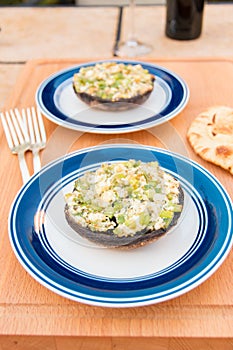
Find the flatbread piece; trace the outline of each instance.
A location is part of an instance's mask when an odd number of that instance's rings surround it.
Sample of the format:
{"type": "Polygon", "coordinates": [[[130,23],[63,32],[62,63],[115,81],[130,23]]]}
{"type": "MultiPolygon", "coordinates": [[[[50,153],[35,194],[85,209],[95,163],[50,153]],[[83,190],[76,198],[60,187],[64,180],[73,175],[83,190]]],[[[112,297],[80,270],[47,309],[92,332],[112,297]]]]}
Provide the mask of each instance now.
{"type": "Polygon", "coordinates": [[[214,106],[199,114],[193,121],[187,133],[187,137],[196,154],[200,156],[204,159],[229,171],[233,176],[233,109],[225,106],[214,106]]]}

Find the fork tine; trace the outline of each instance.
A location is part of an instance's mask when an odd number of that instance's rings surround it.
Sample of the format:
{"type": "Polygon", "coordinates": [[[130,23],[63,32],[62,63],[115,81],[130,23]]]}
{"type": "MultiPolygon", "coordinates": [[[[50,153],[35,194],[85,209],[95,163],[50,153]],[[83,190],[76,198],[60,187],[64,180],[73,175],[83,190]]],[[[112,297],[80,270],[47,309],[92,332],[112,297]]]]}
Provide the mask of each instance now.
{"type": "Polygon", "coordinates": [[[45,146],[46,142],[46,135],[43,122],[42,116],[38,108],[36,111],[35,107],[29,107],[26,109],[26,113],[30,138],[30,148],[33,154],[33,160],[34,172],[40,171],[41,167],[41,163],[39,153],[45,146]]]}
{"type": "Polygon", "coordinates": [[[21,113],[22,116],[22,120],[25,126],[26,125],[27,127],[27,118],[26,113],[24,108],[22,108],[21,113]]]}
{"type": "Polygon", "coordinates": [[[39,129],[37,118],[36,112],[34,107],[33,106],[31,110],[32,112],[32,116],[33,120],[34,130],[35,134],[36,142],[40,142],[41,140],[39,129]]]}
{"type": "Polygon", "coordinates": [[[15,107],[14,112],[17,118],[18,123],[20,126],[21,131],[22,131],[23,136],[26,142],[30,142],[29,136],[27,130],[27,123],[25,121],[25,116],[23,111],[22,109],[22,114],[20,114],[19,110],[16,108],[15,107]]]}
{"type": "Polygon", "coordinates": [[[18,155],[18,158],[22,177],[24,184],[30,178],[30,174],[27,167],[26,161],[24,156],[25,152],[29,147],[29,142],[26,141],[23,136],[24,132],[24,128],[22,119],[19,112],[11,110],[6,112],[5,111],[5,116],[1,112],[1,118],[4,130],[9,147],[12,152],[13,153],[18,155]],[[17,122],[17,117],[19,119],[17,122]]]}
{"type": "Polygon", "coordinates": [[[35,137],[33,127],[32,120],[31,111],[29,107],[26,110],[28,125],[29,132],[30,138],[31,143],[35,143],[35,137]]]}
{"type": "Polygon", "coordinates": [[[19,140],[18,140],[14,125],[13,125],[11,112],[10,115],[8,111],[6,113],[6,117],[7,121],[10,131],[14,145],[14,146],[18,146],[19,144],[19,140]]]}
{"type": "Polygon", "coordinates": [[[46,142],[46,134],[43,121],[42,116],[42,115],[39,108],[37,108],[37,113],[39,125],[40,128],[41,138],[44,143],[46,142]]]}
{"type": "Polygon", "coordinates": [[[5,133],[9,148],[11,149],[15,146],[13,144],[12,139],[9,128],[7,124],[7,122],[5,118],[3,113],[1,113],[1,117],[3,128],[5,133]]]}
{"type": "Polygon", "coordinates": [[[19,120],[17,119],[14,111],[12,110],[10,110],[10,114],[12,119],[12,122],[14,126],[14,129],[18,138],[20,144],[23,144],[25,142],[20,123],[21,116],[19,114],[19,120]]]}

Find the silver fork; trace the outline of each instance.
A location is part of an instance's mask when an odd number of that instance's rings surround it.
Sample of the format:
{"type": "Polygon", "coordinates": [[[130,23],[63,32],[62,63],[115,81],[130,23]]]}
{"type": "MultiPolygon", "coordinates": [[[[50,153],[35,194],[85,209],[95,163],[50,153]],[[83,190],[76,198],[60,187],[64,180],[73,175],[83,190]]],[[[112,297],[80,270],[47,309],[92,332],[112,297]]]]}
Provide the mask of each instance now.
{"type": "Polygon", "coordinates": [[[2,123],[8,144],[9,147],[12,153],[18,155],[19,163],[23,181],[23,183],[27,182],[30,176],[26,162],[25,157],[25,152],[29,149],[30,145],[30,140],[27,131],[20,114],[18,110],[16,109],[5,112],[5,116],[2,112],[1,117],[2,123]]]}
{"type": "Polygon", "coordinates": [[[30,137],[30,150],[32,151],[33,155],[33,162],[34,172],[40,171],[41,167],[41,163],[39,153],[45,146],[46,144],[46,134],[45,130],[41,113],[39,109],[37,108],[32,107],[28,107],[25,112],[25,109],[22,109],[22,117],[25,125],[27,125],[27,129],[30,137]]]}

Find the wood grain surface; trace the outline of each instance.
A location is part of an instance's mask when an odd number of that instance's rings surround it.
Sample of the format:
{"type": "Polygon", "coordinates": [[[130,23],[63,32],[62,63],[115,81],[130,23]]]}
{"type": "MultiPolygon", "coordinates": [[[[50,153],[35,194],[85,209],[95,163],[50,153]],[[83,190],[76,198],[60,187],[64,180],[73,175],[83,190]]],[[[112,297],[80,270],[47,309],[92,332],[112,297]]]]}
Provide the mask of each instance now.
{"type": "MultiPolygon", "coordinates": [[[[11,349],[116,349],[172,349],[176,350],[193,349],[233,349],[233,270],[233,255],[232,251],[216,272],[205,282],[193,290],[172,300],[154,305],[136,308],[114,309],[84,305],[64,298],[43,287],[26,272],[17,260],[10,246],[7,229],[7,220],[12,201],[22,184],[17,157],[12,155],[9,150],[0,124],[0,183],[1,195],[0,218],[2,225],[0,241],[0,350],[11,349]]],[[[225,187],[233,199],[232,177],[228,172],[203,160],[195,154],[187,142],[186,133],[191,122],[200,112],[213,105],[224,105],[232,107],[233,99],[232,85],[226,83],[233,81],[233,62],[229,59],[213,59],[153,60],[154,63],[172,70],[186,81],[190,89],[190,100],[185,109],[170,122],[155,128],[122,135],[106,135],[82,133],[62,128],[44,118],[46,130],[49,138],[47,148],[43,151],[42,160],[43,164],[76,149],[106,143],[122,143],[129,142],[162,147],[185,155],[196,161],[214,174],[225,187]]],[[[74,59],[54,60],[30,60],[23,69],[15,86],[5,105],[6,110],[13,107],[23,107],[35,104],[35,92],[39,83],[49,75],[63,68],[81,63],[74,59]]],[[[27,160],[32,171],[32,160],[31,155],[28,151],[27,160]]]]}

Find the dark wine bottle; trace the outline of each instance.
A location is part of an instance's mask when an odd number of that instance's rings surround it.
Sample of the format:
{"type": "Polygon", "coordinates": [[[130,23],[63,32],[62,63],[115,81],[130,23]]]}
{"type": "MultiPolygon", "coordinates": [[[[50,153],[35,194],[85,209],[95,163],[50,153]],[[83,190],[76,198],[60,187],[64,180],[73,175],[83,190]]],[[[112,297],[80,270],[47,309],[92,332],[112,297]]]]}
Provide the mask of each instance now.
{"type": "Polygon", "coordinates": [[[202,29],[202,25],[204,6],[204,0],[167,0],[166,28],[166,35],[170,38],[180,40],[189,40],[198,38],[200,36],[202,29]]]}

